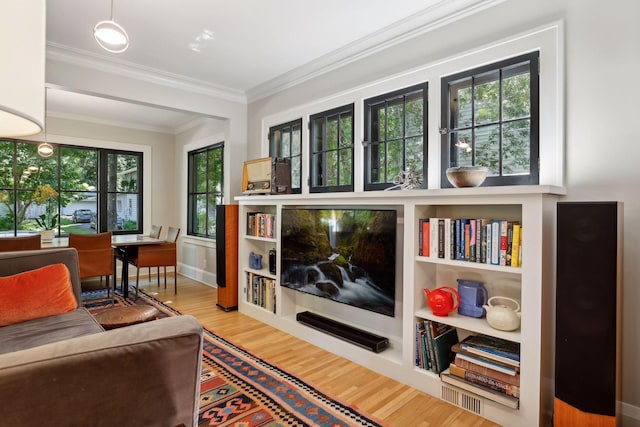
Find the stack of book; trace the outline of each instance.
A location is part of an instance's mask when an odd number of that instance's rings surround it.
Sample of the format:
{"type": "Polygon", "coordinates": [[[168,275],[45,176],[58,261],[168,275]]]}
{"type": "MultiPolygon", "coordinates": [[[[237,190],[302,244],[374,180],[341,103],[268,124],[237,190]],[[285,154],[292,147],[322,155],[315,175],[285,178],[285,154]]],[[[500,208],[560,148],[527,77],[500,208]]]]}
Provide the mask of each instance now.
{"type": "Polygon", "coordinates": [[[441,378],[444,382],[513,408],[518,408],[520,393],[520,344],[501,339],[484,335],[472,335],[451,347],[456,356],[449,367],[441,373],[441,378]]]}
{"type": "Polygon", "coordinates": [[[276,234],[276,216],[272,214],[257,212],[247,212],[247,235],[252,236],[268,238],[275,238],[276,234]]]}
{"type": "Polygon", "coordinates": [[[276,303],[275,280],[273,279],[249,272],[247,273],[246,294],[246,301],[263,308],[274,313],[276,312],[276,303]]]}
{"type": "Polygon", "coordinates": [[[418,251],[420,256],[472,262],[515,267],[520,267],[522,262],[522,227],[519,222],[493,219],[437,218],[421,218],[418,225],[419,243],[418,251]]]}
{"type": "Polygon", "coordinates": [[[457,329],[449,325],[429,320],[421,320],[416,323],[416,366],[428,370],[432,371],[437,374],[448,368],[454,357],[452,346],[458,342],[458,338],[457,329]]]}

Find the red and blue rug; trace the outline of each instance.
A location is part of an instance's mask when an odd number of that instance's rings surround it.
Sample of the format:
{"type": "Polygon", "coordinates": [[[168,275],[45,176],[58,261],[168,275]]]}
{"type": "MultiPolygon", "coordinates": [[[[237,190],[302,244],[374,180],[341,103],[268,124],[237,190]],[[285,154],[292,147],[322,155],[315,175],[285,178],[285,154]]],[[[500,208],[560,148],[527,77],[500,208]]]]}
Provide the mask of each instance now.
{"type": "MultiPolygon", "coordinates": [[[[271,364],[212,332],[205,329],[204,333],[200,401],[199,426],[271,427],[290,426],[319,426],[336,427],[359,426],[380,426],[382,425],[354,409],[317,390],[312,386],[288,372],[271,364]]],[[[160,318],[182,314],[140,290],[139,298],[135,300],[125,300],[116,294],[116,305],[152,305],[160,311],[160,318]]],[[[106,300],[104,290],[83,293],[84,304],[93,314],[110,307],[110,300],[106,300]]]]}

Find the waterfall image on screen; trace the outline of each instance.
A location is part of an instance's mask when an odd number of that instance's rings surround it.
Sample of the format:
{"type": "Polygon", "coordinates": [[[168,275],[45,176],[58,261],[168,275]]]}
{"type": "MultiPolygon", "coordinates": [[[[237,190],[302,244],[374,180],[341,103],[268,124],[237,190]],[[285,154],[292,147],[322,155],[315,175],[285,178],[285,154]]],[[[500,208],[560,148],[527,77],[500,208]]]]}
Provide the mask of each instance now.
{"type": "Polygon", "coordinates": [[[308,209],[297,208],[282,210],[281,251],[281,285],[293,289],[389,316],[394,316],[396,249],[396,221],[397,214],[395,210],[370,209],[308,209]]]}

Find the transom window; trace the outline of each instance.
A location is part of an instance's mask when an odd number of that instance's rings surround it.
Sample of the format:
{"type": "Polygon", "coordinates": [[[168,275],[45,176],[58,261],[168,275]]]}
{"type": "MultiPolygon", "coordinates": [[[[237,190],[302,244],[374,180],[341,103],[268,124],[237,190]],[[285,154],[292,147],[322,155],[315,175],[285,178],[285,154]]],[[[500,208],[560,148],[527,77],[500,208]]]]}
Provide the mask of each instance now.
{"type": "Polygon", "coordinates": [[[403,179],[403,172],[413,172],[422,176],[422,187],[426,186],[427,145],[426,141],[427,117],[427,82],[414,86],[365,100],[364,104],[365,118],[365,173],[364,190],[379,190],[393,186],[398,180],[403,179]]]}
{"type": "Polygon", "coordinates": [[[334,109],[310,116],[310,137],[311,145],[310,174],[311,178],[310,187],[310,192],[326,192],[353,191],[353,116],[354,104],[334,109]]]}
{"type": "Polygon", "coordinates": [[[483,185],[539,184],[538,100],[538,51],[442,78],[442,121],[447,127],[442,129],[442,171],[441,182],[443,187],[451,187],[446,177],[446,168],[458,166],[486,166],[489,170],[488,176],[483,185]]]}
{"type": "Polygon", "coordinates": [[[301,171],[302,157],[301,142],[302,118],[294,121],[271,127],[269,130],[269,155],[273,158],[282,158],[290,160],[291,170],[291,187],[293,193],[301,193],[301,171]]]}
{"type": "Polygon", "coordinates": [[[187,234],[204,237],[215,238],[216,234],[216,209],[218,205],[223,204],[223,182],[224,170],[223,165],[224,143],[218,143],[188,153],[188,173],[187,234]]]}

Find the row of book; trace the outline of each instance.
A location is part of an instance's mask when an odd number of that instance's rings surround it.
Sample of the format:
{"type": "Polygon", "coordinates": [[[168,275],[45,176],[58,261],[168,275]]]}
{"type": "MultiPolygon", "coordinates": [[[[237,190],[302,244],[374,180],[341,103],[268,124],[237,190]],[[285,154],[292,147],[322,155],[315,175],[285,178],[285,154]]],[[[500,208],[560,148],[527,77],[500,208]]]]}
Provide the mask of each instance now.
{"type": "Polygon", "coordinates": [[[519,222],[513,221],[489,219],[443,218],[421,218],[418,225],[419,243],[418,248],[419,256],[465,261],[515,267],[522,267],[522,226],[519,222]]]}
{"type": "Polygon", "coordinates": [[[259,212],[247,212],[247,235],[268,238],[276,238],[276,215],[259,212]]]}
{"type": "Polygon", "coordinates": [[[246,301],[263,308],[274,313],[276,312],[276,304],[275,279],[268,278],[251,272],[247,272],[246,301]]]}
{"type": "Polygon", "coordinates": [[[437,374],[448,368],[449,364],[452,359],[451,347],[458,342],[458,338],[457,329],[449,325],[429,320],[420,320],[416,322],[416,366],[433,372],[437,374]]]}
{"type": "Polygon", "coordinates": [[[515,409],[519,408],[520,386],[520,344],[486,335],[472,335],[453,345],[451,349],[455,356],[447,368],[440,373],[441,380],[446,383],[515,409]]]}

